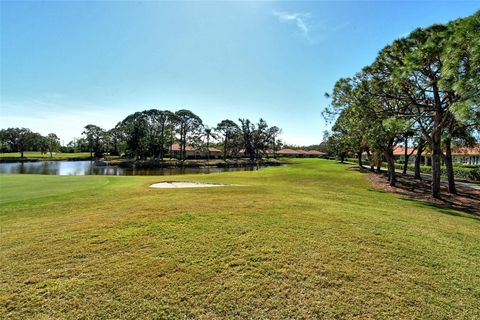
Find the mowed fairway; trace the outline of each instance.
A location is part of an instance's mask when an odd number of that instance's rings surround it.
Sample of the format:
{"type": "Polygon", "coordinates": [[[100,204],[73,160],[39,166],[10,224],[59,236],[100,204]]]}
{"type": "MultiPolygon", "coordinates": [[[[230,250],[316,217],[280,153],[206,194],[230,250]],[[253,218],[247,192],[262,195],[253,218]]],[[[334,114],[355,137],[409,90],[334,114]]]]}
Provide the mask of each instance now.
{"type": "Polygon", "coordinates": [[[399,198],[373,189],[362,174],[327,160],[294,160],[290,166],[269,168],[254,172],[235,172],[205,175],[150,177],[79,177],[24,175],[1,175],[0,318],[21,319],[360,319],[480,319],[480,220],[476,217],[399,198]],[[244,186],[195,189],[148,189],[149,184],[162,181],[193,181],[248,185],[244,186]]]}

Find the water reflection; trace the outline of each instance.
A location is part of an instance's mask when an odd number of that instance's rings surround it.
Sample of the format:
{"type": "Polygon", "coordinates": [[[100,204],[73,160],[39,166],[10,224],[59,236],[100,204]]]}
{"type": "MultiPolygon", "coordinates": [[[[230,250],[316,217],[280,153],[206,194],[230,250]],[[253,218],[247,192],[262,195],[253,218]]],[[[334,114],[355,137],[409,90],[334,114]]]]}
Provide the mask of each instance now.
{"type": "Polygon", "coordinates": [[[183,174],[206,173],[212,173],[230,171],[248,171],[257,170],[259,167],[221,168],[212,167],[204,168],[153,168],[147,169],[121,168],[117,166],[95,166],[94,161],[42,161],[38,162],[28,162],[6,163],[0,163],[0,173],[21,174],[37,174],[60,175],[114,175],[119,176],[142,175],[174,175],[183,174]]]}

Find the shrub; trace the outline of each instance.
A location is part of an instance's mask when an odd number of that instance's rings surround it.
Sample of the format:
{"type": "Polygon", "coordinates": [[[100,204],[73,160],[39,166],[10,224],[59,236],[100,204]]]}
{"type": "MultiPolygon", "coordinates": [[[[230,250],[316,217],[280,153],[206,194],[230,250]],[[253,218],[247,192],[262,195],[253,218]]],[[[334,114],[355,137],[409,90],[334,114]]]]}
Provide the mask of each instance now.
{"type": "MultiPolygon", "coordinates": [[[[454,166],[454,176],[457,178],[474,181],[480,181],[480,167],[474,165],[473,168],[465,166],[454,166]]],[[[431,174],[431,170],[432,170],[430,166],[420,166],[421,173],[427,174],[431,174]]],[[[446,167],[442,167],[441,171],[441,175],[445,176],[447,175],[447,171],[446,167]]],[[[403,165],[399,164],[395,164],[397,169],[403,169],[403,165]]],[[[414,166],[409,164],[408,169],[410,171],[414,171],[414,166]]]]}

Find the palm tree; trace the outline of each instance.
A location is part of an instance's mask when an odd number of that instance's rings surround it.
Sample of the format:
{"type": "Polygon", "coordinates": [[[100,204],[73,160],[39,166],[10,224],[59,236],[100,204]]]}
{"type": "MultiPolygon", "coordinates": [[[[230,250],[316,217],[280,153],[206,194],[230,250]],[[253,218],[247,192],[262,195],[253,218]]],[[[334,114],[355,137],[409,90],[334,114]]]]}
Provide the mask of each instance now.
{"type": "Polygon", "coordinates": [[[203,131],[205,139],[206,139],[207,158],[207,161],[209,161],[210,155],[210,138],[216,139],[217,135],[214,133],[213,129],[207,126],[205,126],[203,131]]]}

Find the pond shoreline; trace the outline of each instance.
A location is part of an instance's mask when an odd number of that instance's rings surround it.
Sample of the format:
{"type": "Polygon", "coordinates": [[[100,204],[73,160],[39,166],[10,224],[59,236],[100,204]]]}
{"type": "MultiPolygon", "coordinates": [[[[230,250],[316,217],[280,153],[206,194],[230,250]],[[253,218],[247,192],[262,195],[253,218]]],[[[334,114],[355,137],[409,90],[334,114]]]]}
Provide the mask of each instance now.
{"type": "Polygon", "coordinates": [[[278,166],[286,164],[286,162],[275,159],[263,159],[259,160],[243,159],[230,159],[226,160],[220,159],[213,159],[208,161],[205,159],[191,159],[183,161],[177,160],[135,160],[125,159],[101,160],[88,157],[56,158],[0,158],[0,163],[32,163],[58,161],[87,161],[98,162],[102,166],[117,166],[123,168],[140,168],[144,169],[155,168],[201,168],[205,167],[232,168],[259,166],[278,166]]]}
{"type": "Polygon", "coordinates": [[[226,162],[222,160],[216,161],[190,160],[182,162],[178,161],[126,161],[117,159],[108,161],[94,161],[90,159],[74,161],[73,160],[55,161],[28,161],[6,162],[0,163],[0,173],[21,174],[43,174],[66,175],[170,175],[181,174],[212,173],[228,171],[247,171],[256,170],[267,167],[284,165],[285,163],[274,159],[260,161],[240,160],[226,162]]]}
{"type": "Polygon", "coordinates": [[[158,160],[135,161],[131,160],[125,161],[126,160],[116,161],[117,160],[109,161],[105,161],[106,165],[114,166],[116,165],[122,168],[140,168],[144,169],[155,168],[228,168],[236,168],[258,166],[279,166],[284,165],[287,163],[276,159],[252,160],[238,159],[240,160],[209,160],[211,161],[203,160],[187,160],[183,161],[175,160],[166,160],[162,161],[158,160]]]}
{"type": "Polygon", "coordinates": [[[94,161],[96,160],[89,157],[75,157],[67,158],[69,157],[62,158],[54,157],[50,158],[44,157],[46,158],[26,158],[28,157],[23,158],[11,157],[13,158],[5,157],[0,157],[0,163],[23,163],[38,162],[59,161],[87,161],[91,160],[94,161]]]}

